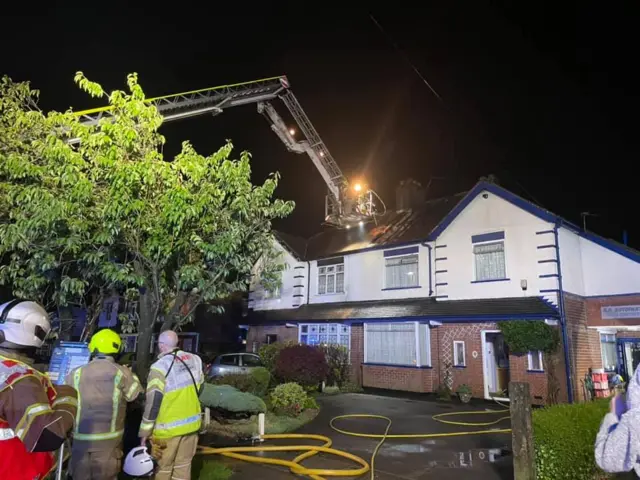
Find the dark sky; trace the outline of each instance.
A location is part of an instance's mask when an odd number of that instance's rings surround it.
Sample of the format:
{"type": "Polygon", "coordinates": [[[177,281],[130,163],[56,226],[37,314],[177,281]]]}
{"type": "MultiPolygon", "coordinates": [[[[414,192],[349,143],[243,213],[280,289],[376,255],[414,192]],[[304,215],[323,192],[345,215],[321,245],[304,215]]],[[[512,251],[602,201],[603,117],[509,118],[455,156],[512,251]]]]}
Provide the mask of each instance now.
{"type": "MultiPolygon", "coordinates": [[[[636,2],[558,7],[561,2],[513,2],[520,6],[506,8],[496,1],[428,2],[420,9],[375,8],[371,11],[443,98],[438,101],[369,18],[369,10],[320,8],[315,6],[263,10],[247,7],[233,14],[214,8],[191,7],[188,3],[171,2],[172,8],[137,9],[110,2],[90,9],[74,6],[41,8],[36,16],[5,17],[0,72],[18,80],[30,80],[41,92],[41,106],[47,110],[98,106],[75,88],[72,77],[78,69],[108,89],[124,88],[127,73],[137,71],[147,94],[153,96],[286,74],[299,100],[347,177],[363,175],[393,208],[395,184],[410,176],[426,184],[433,178],[430,197],[468,190],[481,175],[496,174],[504,186],[579,224],[581,211],[599,215],[588,219],[588,228],[621,241],[623,228],[629,230],[630,244],[640,248],[640,226],[638,220],[638,175],[632,172],[638,157],[638,51],[637,28],[640,18],[636,2]]],[[[252,151],[255,182],[276,169],[282,174],[279,196],[297,201],[296,212],[278,228],[306,236],[318,230],[323,216],[325,186],[308,157],[288,153],[252,105],[229,110],[216,117],[200,117],[166,125],[170,153],[176,151],[181,141],[189,138],[202,153],[210,153],[230,137],[238,149],[252,151]]]]}

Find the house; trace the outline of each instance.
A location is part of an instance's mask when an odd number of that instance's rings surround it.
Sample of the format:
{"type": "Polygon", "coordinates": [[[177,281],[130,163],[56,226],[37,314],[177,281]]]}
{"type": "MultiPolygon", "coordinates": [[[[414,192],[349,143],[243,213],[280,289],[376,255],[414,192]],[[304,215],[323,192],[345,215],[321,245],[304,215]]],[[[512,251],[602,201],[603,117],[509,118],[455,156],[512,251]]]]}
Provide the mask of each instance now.
{"type": "Polygon", "coordinates": [[[349,347],[353,380],[366,387],[433,393],[442,385],[469,385],[475,397],[486,398],[504,397],[509,380],[530,382],[535,402],[545,403],[552,380],[559,400],[584,399],[582,380],[590,367],[630,372],[640,361],[640,252],[586,231],[495,184],[481,181],[466,193],[410,205],[385,214],[376,223],[320,233],[307,241],[277,233],[277,246],[286,265],[279,291],[267,292],[259,285],[252,285],[249,300],[247,347],[254,350],[266,343],[288,340],[308,344],[338,343],[349,347]],[[555,360],[537,351],[519,356],[510,354],[497,325],[499,321],[541,320],[560,329],[563,347],[555,360]],[[557,368],[550,372],[551,359],[557,368]]]}

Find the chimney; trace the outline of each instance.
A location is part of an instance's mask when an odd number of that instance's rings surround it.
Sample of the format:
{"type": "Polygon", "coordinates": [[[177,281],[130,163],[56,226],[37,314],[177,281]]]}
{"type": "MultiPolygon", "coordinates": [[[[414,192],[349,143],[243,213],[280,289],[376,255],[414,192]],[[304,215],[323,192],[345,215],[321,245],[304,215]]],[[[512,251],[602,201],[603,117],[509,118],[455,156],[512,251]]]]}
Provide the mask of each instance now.
{"type": "Polygon", "coordinates": [[[425,191],[420,183],[412,179],[407,179],[400,182],[396,189],[396,212],[405,212],[417,208],[425,202],[425,191]]]}

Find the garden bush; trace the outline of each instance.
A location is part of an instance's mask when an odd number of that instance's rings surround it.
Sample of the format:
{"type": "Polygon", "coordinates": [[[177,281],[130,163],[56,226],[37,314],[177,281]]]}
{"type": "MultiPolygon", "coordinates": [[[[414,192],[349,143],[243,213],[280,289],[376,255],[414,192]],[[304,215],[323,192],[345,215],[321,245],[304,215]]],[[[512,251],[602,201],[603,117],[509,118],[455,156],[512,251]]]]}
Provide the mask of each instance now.
{"type": "Polygon", "coordinates": [[[251,369],[249,374],[230,374],[211,379],[211,383],[215,385],[229,385],[243,392],[249,393],[261,397],[265,395],[268,389],[271,377],[267,369],[262,367],[258,367],[251,369]]]}
{"type": "Polygon", "coordinates": [[[596,478],[607,478],[598,468],[595,462],[594,453],[595,439],[602,420],[608,410],[608,400],[599,401],[576,404],[561,404],[533,411],[533,421],[537,476],[538,480],[592,480],[596,478]]]}
{"type": "Polygon", "coordinates": [[[216,409],[224,410],[235,413],[249,413],[254,414],[261,413],[265,413],[267,409],[264,401],[258,397],[249,393],[243,392],[229,385],[214,385],[206,383],[203,387],[200,397],[201,404],[205,407],[216,409]]]}
{"type": "Polygon", "coordinates": [[[276,387],[271,394],[271,404],[276,412],[295,417],[299,415],[305,407],[308,397],[303,387],[296,383],[293,382],[282,384],[276,387]]]}
{"type": "Polygon", "coordinates": [[[305,387],[313,388],[319,386],[321,382],[326,380],[328,372],[328,367],[324,352],[319,348],[306,345],[295,345],[283,349],[279,354],[276,361],[276,377],[286,383],[293,382],[305,387]]]}
{"type": "Polygon", "coordinates": [[[281,350],[285,348],[290,347],[295,344],[291,342],[275,342],[275,343],[264,345],[260,348],[258,353],[264,366],[270,373],[270,374],[274,375],[276,367],[276,361],[279,354],[281,350]]]}
{"type": "Polygon", "coordinates": [[[326,383],[330,386],[336,386],[341,387],[349,380],[349,371],[350,367],[349,362],[349,352],[347,348],[341,345],[330,344],[323,347],[322,348],[324,352],[328,366],[328,371],[326,383]]]}

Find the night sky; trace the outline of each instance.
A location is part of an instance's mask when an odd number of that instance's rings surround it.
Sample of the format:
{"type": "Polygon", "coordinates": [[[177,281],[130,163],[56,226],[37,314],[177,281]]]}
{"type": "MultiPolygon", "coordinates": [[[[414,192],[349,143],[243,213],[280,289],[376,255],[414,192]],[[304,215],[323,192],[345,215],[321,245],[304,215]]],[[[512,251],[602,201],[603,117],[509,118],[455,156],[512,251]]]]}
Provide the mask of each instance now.
{"type": "MultiPolygon", "coordinates": [[[[18,80],[30,80],[41,92],[42,109],[86,108],[99,105],[74,87],[73,76],[78,69],[110,90],[125,87],[126,73],[136,71],[149,97],[286,74],[294,92],[345,174],[350,177],[364,176],[393,209],[395,184],[409,176],[430,185],[429,198],[469,190],[481,175],[495,174],[503,186],[581,225],[581,211],[598,215],[587,218],[588,229],[620,241],[627,228],[631,246],[640,247],[640,227],[637,215],[639,175],[632,173],[638,157],[638,35],[639,7],[603,4],[558,8],[559,2],[527,2],[528,6],[505,8],[498,2],[470,1],[425,2],[423,9],[337,9],[292,3],[290,8],[262,10],[248,6],[235,13],[176,2],[143,10],[113,3],[37,9],[38,17],[26,16],[37,8],[29,3],[22,16],[4,17],[0,72],[18,80]],[[370,18],[371,13],[442,97],[440,101],[426,86],[370,18]]],[[[305,237],[319,230],[324,212],[325,185],[308,157],[289,153],[252,105],[231,109],[214,118],[205,116],[169,124],[163,128],[169,144],[164,153],[176,153],[182,140],[190,140],[201,153],[211,153],[230,137],[238,149],[252,151],[254,181],[261,181],[270,171],[282,172],[279,197],[296,200],[296,213],[276,227],[305,237]]],[[[286,107],[277,101],[274,106],[284,115],[286,107]]]]}

